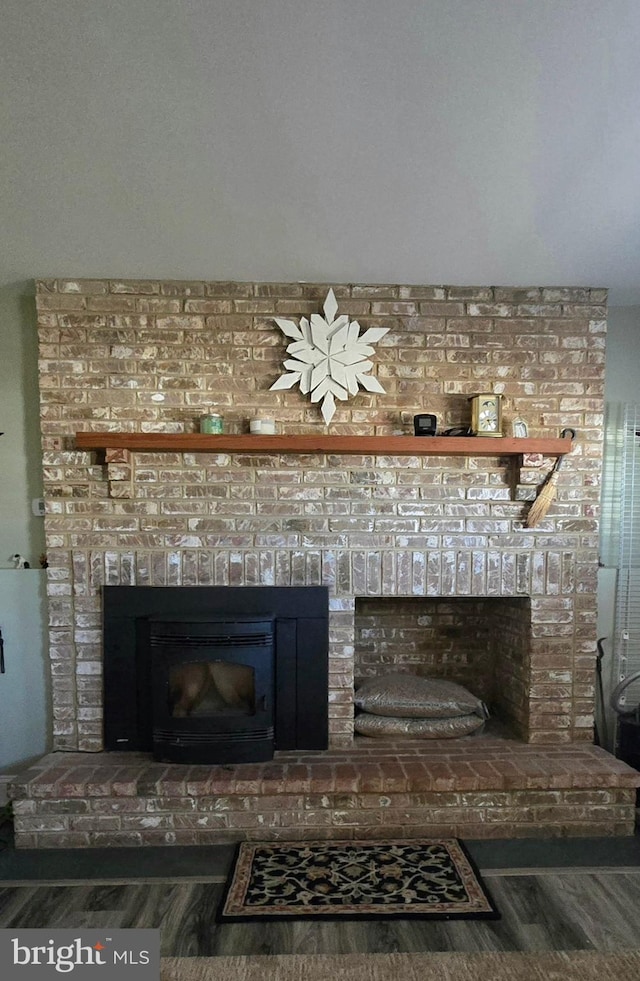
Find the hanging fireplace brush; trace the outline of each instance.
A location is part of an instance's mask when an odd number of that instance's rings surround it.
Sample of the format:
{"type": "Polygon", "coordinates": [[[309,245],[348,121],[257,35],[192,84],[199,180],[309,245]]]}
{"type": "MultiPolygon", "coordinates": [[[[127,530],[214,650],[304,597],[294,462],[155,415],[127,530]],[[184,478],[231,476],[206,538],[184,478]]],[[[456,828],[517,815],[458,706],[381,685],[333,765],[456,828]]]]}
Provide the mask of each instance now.
{"type": "MultiPolygon", "coordinates": [[[[556,496],[559,473],[564,460],[564,456],[559,456],[543,484],[536,498],[528,511],[525,521],[525,527],[535,527],[546,515],[556,496]]],[[[574,429],[564,429],[561,434],[561,438],[571,437],[573,442],[576,434],[574,429]]]]}

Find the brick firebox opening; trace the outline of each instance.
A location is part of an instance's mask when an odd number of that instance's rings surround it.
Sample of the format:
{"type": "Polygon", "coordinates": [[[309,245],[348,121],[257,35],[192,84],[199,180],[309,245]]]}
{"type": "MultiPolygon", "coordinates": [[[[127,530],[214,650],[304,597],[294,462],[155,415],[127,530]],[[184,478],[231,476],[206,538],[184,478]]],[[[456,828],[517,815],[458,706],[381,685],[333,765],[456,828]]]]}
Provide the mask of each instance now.
{"type": "MultiPolygon", "coordinates": [[[[558,711],[557,702],[547,709],[548,687],[543,684],[532,686],[530,656],[531,618],[531,598],[449,597],[357,597],[355,607],[355,646],[354,669],[356,687],[365,678],[399,672],[454,681],[466,687],[489,707],[493,721],[503,724],[510,733],[518,738],[526,738],[531,715],[558,711]]],[[[570,711],[570,695],[567,690],[564,711],[570,711]]]]}

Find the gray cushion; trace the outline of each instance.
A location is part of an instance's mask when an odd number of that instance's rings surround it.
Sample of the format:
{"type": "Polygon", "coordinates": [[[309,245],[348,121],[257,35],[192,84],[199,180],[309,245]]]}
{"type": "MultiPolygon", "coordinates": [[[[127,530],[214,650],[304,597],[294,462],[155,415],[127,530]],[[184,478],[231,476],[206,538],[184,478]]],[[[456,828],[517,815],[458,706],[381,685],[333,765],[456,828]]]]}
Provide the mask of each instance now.
{"type": "Polygon", "coordinates": [[[439,679],[419,677],[411,674],[394,673],[365,680],[357,689],[355,695],[355,704],[358,708],[375,715],[400,718],[445,718],[468,715],[473,713],[482,718],[486,718],[488,714],[482,701],[472,694],[464,687],[454,682],[439,679]]]}
{"type": "Polygon", "coordinates": [[[397,718],[361,713],[356,717],[354,725],[356,733],[368,736],[389,737],[401,736],[425,739],[454,738],[465,736],[482,729],[485,721],[476,714],[446,718],[421,719],[415,718],[397,718]]]}

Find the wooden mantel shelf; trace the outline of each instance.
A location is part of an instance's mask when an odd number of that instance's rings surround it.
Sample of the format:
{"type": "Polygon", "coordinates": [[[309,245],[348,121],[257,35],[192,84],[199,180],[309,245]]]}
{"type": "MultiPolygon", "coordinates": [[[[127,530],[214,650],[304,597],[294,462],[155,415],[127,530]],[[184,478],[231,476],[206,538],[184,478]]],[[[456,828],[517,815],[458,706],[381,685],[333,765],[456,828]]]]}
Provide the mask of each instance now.
{"type": "Polygon", "coordinates": [[[400,456],[418,455],[429,456],[517,456],[525,454],[541,454],[547,456],[561,456],[571,451],[572,443],[571,438],[457,437],[438,436],[434,437],[306,434],[300,435],[267,435],[229,434],[219,435],[160,433],[77,432],[76,437],[76,448],[83,450],[125,449],[140,452],[181,452],[287,454],[342,454],[400,456]]]}

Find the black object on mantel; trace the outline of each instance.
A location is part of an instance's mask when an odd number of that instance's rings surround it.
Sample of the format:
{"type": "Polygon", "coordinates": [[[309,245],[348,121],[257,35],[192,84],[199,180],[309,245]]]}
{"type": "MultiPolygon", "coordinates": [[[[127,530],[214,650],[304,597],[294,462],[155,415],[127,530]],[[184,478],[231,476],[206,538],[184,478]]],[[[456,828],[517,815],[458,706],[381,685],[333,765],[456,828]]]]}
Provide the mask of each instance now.
{"type": "Polygon", "coordinates": [[[436,414],[422,413],[414,416],[414,432],[415,436],[435,436],[437,431],[437,419],[436,414]]]}

